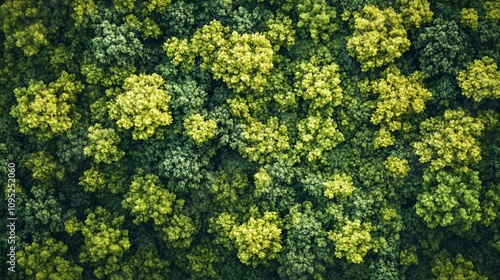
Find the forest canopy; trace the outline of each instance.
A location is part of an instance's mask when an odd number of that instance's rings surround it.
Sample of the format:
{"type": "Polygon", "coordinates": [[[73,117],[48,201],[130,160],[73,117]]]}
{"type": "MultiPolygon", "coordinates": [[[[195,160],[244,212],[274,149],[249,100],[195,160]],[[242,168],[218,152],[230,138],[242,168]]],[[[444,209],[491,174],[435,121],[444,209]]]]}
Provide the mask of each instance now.
{"type": "Polygon", "coordinates": [[[111,0],[3,0],[0,9],[0,171],[5,192],[2,211],[16,230],[3,226],[2,254],[15,253],[15,263],[4,262],[0,270],[7,279],[419,279],[500,279],[500,0],[239,0],[111,0]]]}

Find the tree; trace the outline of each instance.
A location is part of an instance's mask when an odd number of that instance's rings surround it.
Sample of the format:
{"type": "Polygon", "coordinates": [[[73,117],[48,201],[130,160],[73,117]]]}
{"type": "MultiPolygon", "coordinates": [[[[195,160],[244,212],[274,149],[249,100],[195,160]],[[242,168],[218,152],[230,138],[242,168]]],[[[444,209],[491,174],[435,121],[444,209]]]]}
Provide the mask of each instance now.
{"type": "Polygon", "coordinates": [[[103,162],[109,164],[115,161],[119,161],[126,153],[120,150],[115,146],[120,142],[120,138],[112,128],[102,128],[101,124],[96,124],[89,127],[88,132],[89,143],[84,149],[84,154],[93,157],[94,162],[98,163],[103,162]]]}
{"type": "Polygon", "coordinates": [[[431,77],[443,74],[448,74],[455,75],[458,71],[459,61],[464,51],[464,46],[462,37],[460,35],[458,25],[453,21],[447,21],[441,18],[437,18],[432,21],[432,25],[423,29],[418,36],[418,37],[414,44],[419,53],[420,68],[425,77],[431,77]]]}
{"type": "Polygon", "coordinates": [[[136,176],[132,182],[129,190],[125,195],[122,201],[123,208],[131,210],[131,214],[135,216],[134,223],[138,225],[142,222],[148,222],[151,218],[154,222],[154,224],[158,225],[166,223],[168,216],[166,216],[172,212],[176,195],[163,188],[159,178],[155,175],[151,174],[147,174],[144,176],[136,176]]]}
{"type": "Polygon", "coordinates": [[[328,232],[328,238],[335,244],[335,257],[340,258],[345,257],[350,262],[358,264],[363,262],[363,258],[373,247],[372,237],[370,233],[372,227],[370,222],[362,222],[359,220],[352,221],[345,218],[344,220],[337,230],[328,232]]]}
{"type": "Polygon", "coordinates": [[[18,264],[24,269],[24,273],[29,277],[33,277],[37,279],[61,279],[63,280],[82,279],[82,274],[83,268],[66,259],[65,255],[69,248],[63,242],[50,238],[41,243],[34,242],[27,246],[21,251],[18,254],[18,264]]]}
{"type": "Polygon", "coordinates": [[[457,80],[459,85],[462,90],[462,94],[469,98],[472,97],[475,101],[479,102],[484,98],[492,98],[496,99],[500,98],[500,72],[497,65],[492,58],[485,56],[480,60],[476,60],[470,65],[459,73],[457,80]]]}
{"type": "Polygon", "coordinates": [[[134,128],[132,134],[133,140],[141,140],[146,139],[156,134],[157,137],[162,137],[158,129],[161,127],[170,125],[173,120],[167,105],[171,98],[168,92],[162,88],[164,83],[163,79],[158,74],[147,75],[143,74],[137,75],[134,74],[125,79],[122,90],[124,91],[117,95],[115,102],[108,104],[110,118],[114,120],[119,127],[127,129],[134,128]]]}
{"type": "Polygon", "coordinates": [[[81,92],[84,88],[83,84],[75,80],[75,75],[69,74],[63,71],[55,82],[50,83],[47,87],[43,81],[30,81],[28,88],[16,88],[14,91],[18,104],[12,108],[11,115],[17,119],[21,133],[32,134],[43,140],[48,140],[59,134],[69,130],[78,118],[78,116],[75,112],[74,104],[77,94],[81,92]]]}
{"type": "Polygon", "coordinates": [[[62,180],[64,177],[64,167],[59,164],[52,155],[44,151],[40,151],[35,153],[30,154],[26,162],[26,167],[31,170],[34,179],[39,180],[43,182],[50,183],[54,179],[62,180]]]}
{"type": "Polygon", "coordinates": [[[256,219],[252,217],[246,222],[240,225],[235,225],[230,231],[229,236],[233,241],[238,251],[237,255],[242,263],[255,267],[260,263],[276,258],[277,254],[281,251],[282,247],[281,242],[281,231],[277,213],[273,212],[265,212],[262,218],[258,218],[256,219]]]}
{"type": "Polygon", "coordinates": [[[426,119],[420,126],[421,140],[412,144],[416,154],[420,156],[420,162],[425,163],[429,162],[431,171],[441,170],[446,167],[450,167],[458,170],[468,166],[468,165],[477,163],[481,160],[480,147],[477,138],[484,131],[484,126],[480,119],[476,118],[470,117],[466,111],[462,109],[456,110],[445,110],[444,115],[426,119]]]}
{"type": "Polygon", "coordinates": [[[297,3],[296,8],[299,20],[297,23],[297,27],[301,28],[308,29],[311,37],[316,44],[321,40],[328,41],[333,33],[338,29],[338,25],[334,21],[337,15],[334,7],[330,6],[325,0],[305,0],[297,3]]]}
{"type": "Polygon", "coordinates": [[[347,49],[352,57],[356,57],[361,64],[362,71],[373,70],[374,68],[382,66],[392,62],[397,58],[401,57],[404,52],[408,50],[410,46],[410,42],[407,38],[406,30],[404,29],[402,17],[391,8],[381,10],[374,6],[370,5],[366,5],[360,13],[355,14],[354,21],[354,32],[352,36],[347,39],[347,49]]]}
{"type": "Polygon", "coordinates": [[[441,251],[435,258],[433,261],[432,272],[435,277],[439,280],[450,279],[463,279],[480,280],[484,280],[489,279],[484,276],[473,270],[474,267],[472,262],[465,260],[461,254],[457,254],[453,259],[447,251],[441,251]]]}
{"type": "Polygon", "coordinates": [[[66,232],[72,235],[78,231],[82,232],[84,239],[84,243],[79,255],[80,261],[84,263],[91,263],[97,265],[97,269],[93,272],[97,278],[101,279],[110,274],[120,269],[119,263],[126,251],[128,251],[131,245],[128,236],[128,230],[120,229],[124,221],[124,216],[115,217],[107,210],[99,206],[93,211],[90,210],[86,211],[87,216],[84,222],[80,222],[75,218],[69,219],[65,224],[66,232]]]}
{"type": "Polygon", "coordinates": [[[426,223],[430,228],[434,228],[438,226],[448,227],[459,233],[469,230],[473,223],[481,219],[481,214],[479,198],[479,192],[481,189],[481,182],[478,175],[478,171],[466,170],[464,171],[451,171],[428,172],[424,173],[423,182],[423,186],[424,192],[418,196],[418,200],[415,206],[416,212],[426,223]]]}
{"type": "Polygon", "coordinates": [[[381,79],[369,82],[367,81],[359,88],[363,92],[369,92],[378,95],[374,111],[371,117],[371,123],[381,126],[381,130],[375,140],[375,147],[383,147],[394,141],[385,144],[383,139],[389,137],[385,131],[395,132],[393,131],[409,131],[412,126],[410,121],[414,114],[422,113],[425,109],[425,103],[432,98],[432,93],[424,87],[422,74],[417,71],[408,76],[402,75],[400,70],[396,66],[392,65],[383,71],[381,79]]]}
{"type": "Polygon", "coordinates": [[[199,114],[194,114],[187,117],[184,121],[184,127],[188,136],[198,145],[203,143],[207,141],[215,135],[215,131],[217,128],[217,123],[213,120],[209,120],[205,121],[203,116],[199,114]]]}
{"type": "Polygon", "coordinates": [[[49,44],[48,38],[49,30],[45,24],[44,20],[49,14],[49,9],[40,2],[32,0],[8,0],[0,6],[0,18],[2,18],[2,29],[5,35],[4,46],[8,49],[16,47],[22,50],[25,56],[32,56],[36,54],[44,47],[48,46],[49,44]]]}
{"type": "Polygon", "coordinates": [[[430,3],[426,0],[397,0],[398,5],[402,15],[405,26],[414,28],[419,29],[422,23],[427,23],[432,19],[433,13],[430,8],[430,3]]]}

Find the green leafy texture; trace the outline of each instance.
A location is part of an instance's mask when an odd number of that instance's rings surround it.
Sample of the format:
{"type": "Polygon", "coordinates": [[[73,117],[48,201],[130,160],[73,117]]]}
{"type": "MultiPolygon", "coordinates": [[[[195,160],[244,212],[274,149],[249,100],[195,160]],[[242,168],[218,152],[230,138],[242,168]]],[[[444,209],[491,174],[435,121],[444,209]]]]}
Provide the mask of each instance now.
{"type": "Polygon", "coordinates": [[[298,135],[298,139],[294,146],[294,152],[301,156],[303,156],[310,162],[320,159],[323,162],[327,161],[325,156],[326,152],[331,150],[344,140],[343,134],[338,130],[335,122],[330,118],[324,118],[318,115],[316,116],[309,116],[305,119],[300,121],[297,125],[298,135]]]}
{"type": "Polygon", "coordinates": [[[401,57],[410,47],[410,42],[407,38],[406,30],[404,29],[402,17],[391,8],[381,10],[374,6],[366,4],[361,13],[356,13],[354,17],[354,31],[353,35],[347,39],[347,49],[350,55],[357,58],[361,65],[362,71],[373,70],[374,68],[382,66],[392,62],[397,58],[401,57]]]}
{"type": "Polygon", "coordinates": [[[211,173],[211,176],[209,176],[210,188],[211,193],[215,194],[215,200],[226,209],[230,209],[234,207],[243,196],[245,195],[244,190],[248,187],[249,183],[245,173],[239,172],[235,170],[227,171],[224,169],[218,169],[215,173],[211,173]]]}
{"type": "Polygon", "coordinates": [[[295,43],[295,35],[296,31],[294,30],[292,20],[287,16],[279,13],[276,17],[271,17],[266,23],[268,30],[265,35],[271,43],[274,52],[279,52],[280,48],[285,47],[289,51],[295,43]]]}
{"type": "Polygon", "coordinates": [[[49,153],[45,151],[41,151],[30,154],[26,162],[26,166],[32,173],[33,178],[40,181],[49,183],[53,183],[53,179],[62,180],[64,177],[64,167],[59,164],[54,157],[49,153]]]}
{"type": "Polygon", "coordinates": [[[407,177],[408,174],[411,169],[409,165],[409,164],[408,160],[393,156],[389,156],[384,162],[384,166],[385,168],[391,175],[392,176],[396,178],[402,178],[400,179],[407,177]]]}
{"type": "Polygon", "coordinates": [[[432,26],[427,27],[422,30],[414,43],[414,45],[419,52],[419,56],[420,68],[425,77],[429,77],[436,76],[440,74],[448,74],[455,75],[458,71],[458,63],[464,51],[464,47],[463,40],[459,32],[459,28],[455,21],[448,21],[441,18],[437,18],[432,21],[432,26]]]}
{"type": "Polygon", "coordinates": [[[362,222],[357,219],[353,221],[344,218],[338,229],[328,232],[328,238],[335,244],[335,255],[337,258],[341,258],[345,257],[349,262],[357,264],[362,263],[365,256],[374,246],[370,232],[372,227],[370,222],[362,222]]]}
{"type": "Polygon", "coordinates": [[[411,246],[410,249],[407,249],[400,252],[400,264],[404,267],[408,267],[412,265],[417,265],[419,264],[419,260],[417,252],[416,246],[411,246]]]}
{"type": "Polygon", "coordinates": [[[287,153],[290,149],[289,139],[286,125],[282,124],[280,125],[278,117],[271,117],[266,124],[255,120],[247,125],[243,125],[241,136],[247,144],[239,150],[243,157],[247,158],[251,161],[262,163],[275,161],[281,159],[287,158],[287,153]]]}
{"type": "Polygon", "coordinates": [[[267,82],[267,77],[273,66],[272,62],[274,53],[273,49],[269,40],[263,35],[258,33],[250,34],[240,34],[234,31],[229,34],[229,28],[223,26],[219,21],[214,20],[196,31],[190,40],[180,40],[174,37],[167,40],[163,47],[175,66],[184,63],[184,69],[191,70],[195,56],[201,56],[203,61],[201,65],[202,69],[210,69],[215,79],[221,79],[226,83],[228,87],[238,92],[249,90],[254,90],[262,93],[267,82]]]}
{"type": "Polygon", "coordinates": [[[441,251],[435,258],[432,263],[432,273],[437,280],[454,279],[487,280],[488,278],[480,274],[474,270],[474,266],[472,262],[465,260],[461,254],[457,254],[454,259],[449,253],[445,251],[441,251]]]}
{"type": "Polygon", "coordinates": [[[170,275],[171,271],[169,269],[170,263],[166,260],[162,259],[156,247],[152,242],[147,241],[140,243],[136,252],[128,261],[123,263],[121,267],[121,271],[110,276],[110,279],[145,279],[160,280],[165,279],[166,275],[170,275]]]}
{"type": "Polygon", "coordinates": [[[300,205],[296,205],[291,207],[288,214],[285,216],[284,227],[287,232],[284,238],[282,253],[277,257],[280,264],[278,268],[278,272],[281,278],[286,279],[324,279],[325,271],[329,261],[331,260],[331,250],[327,245],[327,234],[324,229],[320,219],[314,212],[312,208],[313,204],[307,201],[300,205]]]}
{"type": "Polygon", "coordinates": [[[481,160],[480,147],[477,138],[484,131],[484,126],[481,119],[468,116],[468,113],[461,108],[456,110],[445,110],[444,115],[426,119],[420,126],[421,140],[412,144],[417,155],[420,156],[420,162],[425,163],[430,163],[430,170],[435,171],[440,170],[446,167],[450,167],[456,169],[461,169],[465,168],[469,165],[477,163],[481,160]]]}
{"type": "MultiPolygon", "coordinates": [[[[134,128],[132,134],[133,140],[144,140],[154,135],[157,131],[159,127],[167,126],[171,124],[173,120],[167,104],[169,103],[171,98],[168,92],[162,88],[164,81],[161,76],[156,74],[148,75],[143,74],[137,75],[134,74],[125,79],[122,88],[124,92],[120,93],[113,103],[108,104],[110,118],[114,120],[119,127],[127,129],[134,128]]],[[[162,137],[161,133],[156,136],[162,137]]]]}
{"type": "Polygon", "coordinates": [[[158,176],[151,174],[147,174],[144,176],[135,176],[130,186],[129,190],[125,195],[122,201],[122,207],[131,211],[131,214],[136,217],[133,221],[137,226],[142,222],[148,222],[151,218],[156,225],[165,224],[168,218],[167,215],[171,213],[173,209],[173,205],[176,195],[163,188],[163,187],[158,176]]]}
{"type": "Polygon", "coordinates": [[[75,75],[69,74],[63,71],[58,79],[47,86],[43,81],[30,81],[28,88],[16,88],[14,91],[18,104],[12,108],[11,115],[16,118],[21,132],[25,134],[33,134],[43,140],[49,140],[55,136],[67,131],[72,127],[74,122],[79,117],[75,113],[74,103],[76,100],[76,95],[82,91],[84,87],[79,81],[75,81],[75,75]]]}
{"type": "Polygon", "coordinates": [[[316,66],[317,62],[317,59],[313,59],[309,62],[303,62],[299,65],[299,69],[295,74],[294,92],[305,100],[310,102],[310,109],[314,110],[326,107],[329,108],[340,106],[342,99],[342,89],[340,86],[340,82],[339,66],[334,63],[321,67],[316,66]]]}
{"type": "MultiPolygon", "coordinates": [[[[420,72],[415,72],[408,76],[402,75],[400,70],[395,66],[391,65],[387,69],[383,71],[381,79],[365,83],[359,88],[363,92],[370,92],[378,95],[374,111],[371,117],[371,123],[381,126],[381,130],[375,140],[375,148],[386,146],[382,139],[386,139],[388,131],[392,132],[397,131],[403,131],[407,132],[412,126],[410,122],[415,114],[422,113],[425,109],[425,103],[432,98],[432,93],[425,88],[423,84],[423,77],[420,72]]],[[[393,141],[388,143],[392,144],[393,141]]]]}
{"type": "MultiPolygon", "coordinates": [[[[160,234],[161,238],[170,246],[174,248],[189,248],[195,237],[198,231],[192,218],[183,214],[179,210],[169,219],[165,225],[155,227],[160,234]]],[[[183,204],[183,200],[178,200],[176,203],[176,208],[178,209],[182,208],[183,204]]]]}
{"type": "Polygon", "coordinates": [[[188,269],[191,273],[192,279],[202,279],[206,278],[213,279],[220,279],[220,276],[217,272],[220,265],[224,260],[220,252],[220,248],[209,244],[202,243],[193,248],[187,255],[187,259],[189,263],[188,269]]]}
{"type": "Polygon", "coordinates": [[[481,219],[481,212],[479,198],[479,193],[481,189],[481,182],[478,176],[478,172],[469,170],[463,171],[440,171],[436,173],[428,172],[424,173],[423,182],[423,186],[424,192],[417,197],[417,202],[415,206],[416,212],[426,223],[430,228],[434,228],[438,226],[447,227],[459,233],[464,232],[470,229],[473,223],[481,219]]]}
{"type": "Polygon", "coordinates": [[[462,26],[467,27],[472,29],[476,29],[478,26],[478,20],[479,18],[477,10],[473,8],[463,8],[460,13],[461,16],[460,23],[462,26]]]}
{"type": "Polygon", "coordinates": [[[472,97],[476,102],[480,102],[484,98],[500,99],[500,72],[497,65],[492,58],[486,56],[479,60],[474,60],[474,62],[465,69],[460,72],[457,78],[458,83],[464,96],[471,98],[472,97]]]}
{"type": "Polygon", "coordinates": [[[64,222],[63,207],[60,202],[60,199],[56,199],[56,193],[54,189],[47,186],[39,185],[31,187],[31,192],[34,198],[28,198],[23,202],[21,218],[24,224],[22,230],[30,232],[34,242],[40,242],[50,237],[50,233],[58,233],[64,231],[64,222]],[[40,231],[41,228],[48,229],[45,231],[40,231]]]}
{"type": "Polygon", "coordinates": [[[161,150],[162,157],[159,169],[161,175],[168,180],[169,186],[175,193],[188,191],[190,189],[199,189],[203,187],[202,181],[206,179],[208,167],[211,165],[210,160],[212,155],[210,151],[204,150],[199,150],[196,148],[204,148],[189,142],[187,143],[181,143],[177,146],[170,145],[166,150],[161,150]]]}
{"type": "Polygon", "coordinates": [[[296,7],[298,18],[297,27],[305,29],[309,32],[311,37],[315,43],[319,43],[321,40],[326,41],[330,40],[330,36],[338,29],[338,25],[334,21],[337,15],[334,7],[330,6],[325,0],[306,0],[304,1],[298,1],[296,7]]]}
{"type": "Polygon", "coordinates": [[[246,222],[240,225],[235,225],[230,231],[229,236],[233,241],[238,251],[237,255],[242,263],[255,267],[259,264],[264,263],[269,260],[275,259],[282,248],[281,241],[281,234],[280,223],[278,215],[276,212],[265,212],[262,218],[258,218],[256,219],[252,217],[246,222]]]}
{"type": "Polygon", "coordinates": [[[233,32],[226,40],[224,44],[220,48],[216,54],[215,61],[211,66],[211,71],[216,79],[221,79],[226,83],[229,88],[239,92],[249,89],[262,92],[266,86],[268,73],[273,66],[272,62],[274,53],[270,42],[263,34],[240,34],[233,32]]]}
{"type": "Polygon", "coordinates": [[[124,221],[124,216],[115,217],[108,211],[102,207],[98,206],[94,211],[87,211],[87,217],[84,222],[79,222],[75,219],[68,220],[65,224],[65,229],[71,236],[77,231],[81,231],[84,238],[84,243],[79,255],[80,261],[84,263],[90,262],[98,266],[94,273],[97,278],[102,279],[111,274],[119,270],[122,257],[129,249],[131,245],[128,236],[128,230],[122,230],[121,227],[124,221]]]}
{"type": "Polygon", "coordinates": [[[49,14],[49,11],[42,2],[31,0],[6,0],[0,7],[0,16],[2,25],[2,29],[5,35],[4,43],[5,49],[10,49],[16,47],[22,50],[25,56],[32,56],[38,53],[43,48],[49,45],[47,37],[50,31],[46,26],[44,21],[49,14]]]}
{"type": "Polygon", "coordinates": [[[143,46],[140,40],[136,38],[135,33],[129,31],[129,27],[125,24],[118,26],[114,23],[105,20],[96,27],[96,36],[91,40],[92,44],[91,50],[96,60],[101,63],[107,65],[112,66],[116,65],[122,67],[132,63],[137,56],[141,56],[143,51],[143,46]]]}
{"type": "Polygon", "coordinates": [[[84,154],[93,158],[94,162],[98,163],[102,162],[108,164],[113,162],[118,161],[125,155],[125,152],[118,149],[117,146],[121,140],[113,128],[102,128],[102,124],[96,124],[89,127],[88,130],[88,138],[89,140],[87,145],[84,149],[84,154]]]}
{"type": "Polygon", "coordinates": [[[429,2],[426,0],[397,0],[396,2],[399,6],[403,20],[405,26],[418,29],[424,23],[430,22],[434,13],[431,11],[429,2]]]}
{"type": "Polygon", "coordinates": [[[203,116],[199,114],[193,114],[184,119],[184,128],[186,133],[195,143],[199,145],[205,143],[214,136],[217,128],[217,124],[214,120],[208,119],[210,120],[205,120],[203,116]]]}
{"type": "Polygon", "coordinates": [[[351,176],[344,174],[334,174],[332,179],[324,183],[325,190],[324,195],[330,199],[334,199],[335,197],[339,197],[342,199],[344,199],[351,195],[355,188],[353,184],[351,176]]]}
{"type": "Polygon", "coordinates": [[[122,165],[106,165],[104,166],[100,165],[92,164],[90,168],[84,171],[82,176],[79,179],[79,185],[87,192],[105,191],[113,194],[117,194],[122,192],[128,187],[127,176],[124,169],[122,165]]]}
{"type": "Polygon", "coordinates": [[[486,11],[486,18],[495,20],[500,21],[500,1],[498,0],[494,0],[492,1],[488,1],[484,2],[484,8],[486,11]]]}
{"type": "Polygon", "coordinates": [[[75,20],[76,24],[81,24],[86,16],[88,16],[94,14],[98,11],[98,7],[93,0],[87,1],[89,0],[66,0],[67,4],[72,10],[71,17],[75,20]]]}
{"type": "Polygon", "coordinates": [[[17,261],[19,265],[24,271],[23,271],[29,278],[40,279],[56,279],[67,280],[82,279],[82,274],[83,268],[64,258],[69,247],[62,242],[61,242],[51,238],[41,243],[34,242],[27,246],[17,254],[17,261]]]}

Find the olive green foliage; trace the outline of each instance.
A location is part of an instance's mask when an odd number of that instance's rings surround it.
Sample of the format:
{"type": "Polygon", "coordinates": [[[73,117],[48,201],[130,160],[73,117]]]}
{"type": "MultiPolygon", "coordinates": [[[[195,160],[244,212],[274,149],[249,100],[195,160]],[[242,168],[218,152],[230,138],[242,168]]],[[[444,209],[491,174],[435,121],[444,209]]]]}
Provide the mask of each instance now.
{"type": "Polygon", "coordinates": [[[124,216],[117,217],[102,207],[98,207],[93,211],[87,211],[87,216],[84,222],[80,222],[75,219],[68,220],[65,224],[65,229],[71,235],[80,230],[84,238],[84,244],[79,255],[81,262],[102,263],[94,272],[95,276],[101,279],[119,269],[120,265],[120,260],[131,245],[128,236],[128,231],[121,228],[124,221],[124,216]]]}
{"type": "Polygon", "coordinates": [[[258,218],[256,219],[252,217],[246,222],[240,225],[234,225],[229,234],[229,237],[233,240],[238,251],[237,255],[241,262],[254,267],[266,260],[270,260],[275,258],[282,248],[281,241],[281,231],[278,218],[277,213],[273,212],[265,212],[262,218],[258,218]]]}
{"type": "Polygon", "coordinates": [[[474,29],[478,28],[478,18],[479,18],[477,10],[476,10],[472,8],[466,9],[468,8],[463,8],[461,11],[461,22],[460,20],[461,25],[474,29]]]}
{"type": "Polygon", "coordinates": [[[401,12],[405,26],[417,28],[420,28],[421,24],[429,22],[432,19],[433,13],[430,8],[430,3],[426,0],[399,0],[395,1],[399,4],[399,8],[401,12]]]}
{"type": "Polygon", "coordinates": [[[182,0],[64,0],[60,1],[0,0],[0,173],[4,179],[4,211],[16,217],[16,243],[0,242],[2,253],[16,246],[16,273],[8,271],[9,263],[0,269],[4,279],[361,279],[497,279],[500,274],[500,161],[500,5],[498,0],[437,1],[421,0],[224,0],[204,1],[182,0]]]}
{"type": "Polygon", "coordinates": [[[484,280],[489,279],[474,270],[474,266],[472,262],[465,259],[461,254],[457,254],[454,259],[447,251],[442,251],[436,257],[433,262],[432,272],[435,278],[439,280],[450,279],[463,279],[480,280],[484,280]]]}
{"type": "Polygon", "coordinates": [[[56,135],[60,134],[69,130],[72,126],[75,118],[74,103],[76,99],[76,95],[84,89],[83,84],[75,80],[75,76],[66,72],[62,72],[57,80],[51,83],[47,86],[43,81],[30,81],[28,88],[22,87],[14,90],[18,105],[12,108],[11,115],[17,119],[21,132],[27,134],[34,134],[41,139],[50,139],[56,135]]]}
{"type": "Polygon", "coordinates": [[[184,126],[186,133],[192,140],[198,144],[201,144],[207,141],[215,135],[215,131],[217,128],[217,123],[213,120],[207,120],[205,121],[203,116],[199,114],[194,114],[184,119],[184,126]]]}
{"type": "Polygon", "coordinates": [[[4,44],[6,48],[18,47],[27,56],[32,56],[38,53],[40,49],[48,45],[49,45],[48,36],[49,31],[43,18],[47,17],[49,12],[42,2],[30,0],[9,0],[2,4],[0,8],[0,16],[2,25],[2,29],[5,35],[4,44]]]}
{"type": "Polygon", "coordinates": [[[62,280],[82,279],[82,274],[83,268],[66,259],[65,256],[69,248],[63,242],[50,238],[43,242],[39,243],[35,242],[27,246],[21,251],[18,254],[18,263],[24,269],[24,273],[30,278],[39,279],[64,279],[62,280]]]}
{"type": "Polygon", "coordinates": [[[26,162],[26,166],[32,173],[33,178],[40,181],[45,182],[50,182],[54,179],[63,179],[64,175],[64,167],[59,164],[52,155],[44,151],[34,153],[30,154],[26,162]]]}
{"type": "Polygon", "coordinates": [[[465,171],[451,171],[453,172],[440,171],[436,173],[430,172],[425,173],[423,184],[424,192],[418,196],[418,201],[415,206],[417,214],[422,217],[429,227],[433,228],[437,226],[450,227],[459,231],[464,231],[469,230],[473,223],[480,220],[481,216],[479,198],[479,192],[481,188],[481,182],[476,171],[467,170],[465,171]]]}
{"type": "Polygon", "coordinates": [[[167,91],[163,89],[164,81],[162,77],[156,74],[148,75],[140,74],[142,75],[132,75],[125,79],[122,87],[123,91],[116,98],[116,100],[108,105],[110,118],[114,119],[119,127],[127,129],[134,128],[132,135],[133,139],[146,139],[158,132],[156,128],[170,125],[173,120],[168,107],[171,97],[167,91]]]}
{"type": "Polygon", "coordinates": [[[349,175],[341,174],[335,174],[331,180],[324,183],[325,188],[324,195],[330,199],[337,197],[345,198],[349,196],[356,189],[353,185],[352,179],[349,175]]]}
{"type": "Polygon", "coordinates": [[[153,220],[155,224],[162,224],[166,222],[167,214],[172,213],[172,205],[176,197],[176,196],[165,189],[163,189],[161,183],[156,175],[148,174],[143,177],[136,177],[132,182],[129,190],[122,201],[122,206],[125,208],[130,210],[132,215],[136,216],[134,223],[138,224],[142,222],[146,222],[151,219],[153,220]]]}
{"type": "Polygon", "coordinates": [[[485,56],[480,60],[476,60],[470,65],[459,73],[457,80],[459,85],[462,90],[462,94],[469,98],[472,97],[475,101],[479,102],[484,98],[500,98],[500,72],[496,63],[489,57],[485,56]]]}
{"type": "Polygon", "coordinates": [[[359,220],[345,220],[340,226],[338,230],[328,232],[329,239],[335,244],[335,255],[337,258],[341,258],[345,257],[348,261],[357,264],[363,262],[363,258],[373,247],[372,237],[370,233],[372,227],[370,222],[362,222],[359,220]]]}
{"type": "Polygon", "coordinates": [[[180,40],[174,37],[166,41],[163,47],[175,66],[185,62],[185,68],[190,69],[194,62],[194,58],[199,55],[203,59],[202,68],[210,70],[216,79],[221,79],[226,83],[228,87],[238,92],[251,89],[251,90],[262,91],[267,82],[267,76],[270,70],[273,66],[272,61],[274,52],[269,40],[263,34],[240,34],[234,31],[230,33],[229,28],[225,27],[218,21],[213,21],[198,30],[190,40],[180,40]]]}
{"type": "MultiPolygon", "coordinates": [[[[378,95],[375,110],[371,117],[372,124],[380,125],[382,130],[395,131],[408,131],[412,126],[407,116],[415,115],[424,111],[426,102],[431,99],[432,95],[423,85],[423,78],[420,72],[415,72],[407,77],[401,74],[400,70],[394,66],[389,66],[382,74],[382,78],[363,85],[362,92],[370,92],[378,95]]],[[[386,146],[394,140],[384,141],[389,135],[380,132],[375,142],[375,147],[386,146]]]]}
{"type": "Polygon", "coordinates": [[[304,1],[300,1],[296,7],[298,14],[299,21],[297,23],[297,27],[306,29],[309,31],[310,35],[314,42],[318,42],[321,40],[328,41],[333,33],[339,28],[334,21],[336,17],[336,13],[335,8],[331,6],[324,0],[308,0],[304,1]]]}
{"type": "Polygon", "coordinates": [[[419,160],[423,163],[429,162],[431,170],[436,171],[448,167],[456,169],[462,169],[481,160],[481,149],[477,139],[485,128],[481,120],[467,115],[466,111],[459,109],[457,110],[448,110],[441,116],[430,118],[421,123],[420,130],[422,137],[420,141],[413,143],[415,149],[415,153],[420,156],[419,160]]]}
{"type": "Polygon", "coordinates": [[[447,21],[441,18],[437,18],[431,22],[432,26],[426,27],[421,31],[417,39],[414,43],[415,47],[419,50],[420,56],[419,55],[420,68],[424,75],[427,77],[443,74],[449,74],[456,75],[458,71],[458,64],[461,54],[463,54],[463,40],[459,32],[459,27],[455,21],[447,21]]]}
{"type": "Polygon", "coordinates": [[[361,64],[361,68],[364,72],[387,64],[402,56],[410,47],[410,43],[403,25],[403,21],[401,15],[397,14],[391,7],[383,10],[371,5],[366,5],[360,13],[355,14],[354,21],[354,31],[352,36],[347,39],[347,49],[350,55],[356,58],[361,64]]]}
{"type": "Polygon", "coordinates": [[[118,161],[125,155],[125,152],[119,150],[116,146],[120,141],[120,138],[112,128],[105,129],[99,124],[89,127],[88,131],[89,143],[84,149],[84,154],[88,156],[92,156],[94,161],[97,163],[103,162],[109,165],[111,162],[118,161]]]}

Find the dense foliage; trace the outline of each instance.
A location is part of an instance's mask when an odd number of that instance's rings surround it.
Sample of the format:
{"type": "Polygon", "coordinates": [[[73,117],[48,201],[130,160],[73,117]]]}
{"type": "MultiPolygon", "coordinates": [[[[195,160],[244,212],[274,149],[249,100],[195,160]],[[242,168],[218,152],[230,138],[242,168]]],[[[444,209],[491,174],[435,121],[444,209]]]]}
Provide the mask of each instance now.
{"type": "MultiPolygon", "coordinates": [[[[0,6],[0,171],[6,186],[9,162],[16,164],[16,273],[10,272],[4,262],[1,274],[11,279],[500,279],[500,0],[443,0],[210,0],[86,0],[4,0],[0,6]]],[[[10,243],[0,242],[2,253],[9,252],[10,243]]],[[[7,186],[2,212],[7,213],[7,186]]]]}

